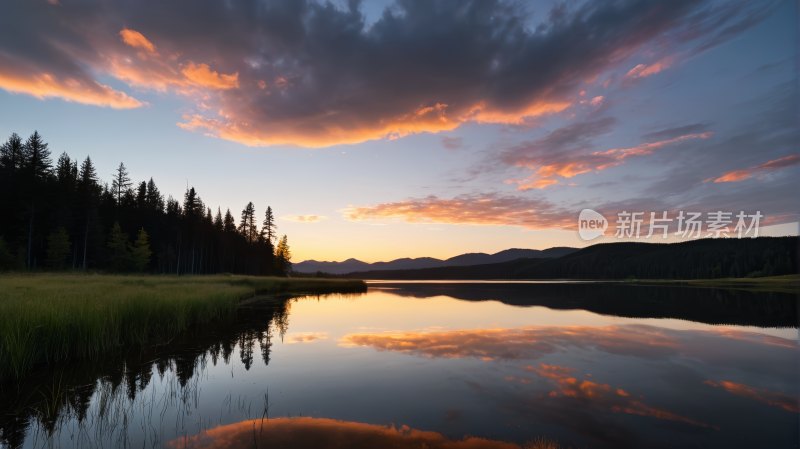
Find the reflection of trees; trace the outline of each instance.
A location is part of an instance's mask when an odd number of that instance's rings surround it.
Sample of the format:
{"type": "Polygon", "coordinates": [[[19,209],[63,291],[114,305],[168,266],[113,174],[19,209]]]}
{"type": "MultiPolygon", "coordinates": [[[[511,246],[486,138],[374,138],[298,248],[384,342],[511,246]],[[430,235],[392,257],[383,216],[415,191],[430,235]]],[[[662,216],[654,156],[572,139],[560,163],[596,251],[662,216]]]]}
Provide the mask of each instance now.
{"type": "Polygon", "coordinates": [[[265,332],[260,333],[259,337],[259,341],[262,352],[262,360],[264,361],[265,365],[269,365],[270,357],[270,353],[272,345],[271,338],[272,340],[272,326],[268,326],[265,332]]]}
{"type": "Polygon", "coordinates": [[[269,364],[273,325],[283,337],[288,329],[289,308],[288,300],[262,301],[241,306],[236,319],[212,324],[198,325],[175,337],[166,345],[135,349],[126,354],[97,363],[76,362],[57,366],[48,371],[42,370],[17,384],[3,384],[0,390],[0,444],[12,448],[21,447],[26,439],[55,437],[67,422],[73,421],[81,431],[77,438],[96,437],[115,444],[124,442],[126,427],[132,418],[133,404],[146,403],[136,398],[151,384],[153,373],[158,373],[160,381],[167,384],[162,402],[187,408],[197,393],[198,374],[209,360],[215,367],[221,357],[225,364],[230,364],[233,351],[238,344],[242,363],[248,371],[253,364],[257,343],[265,364],[269,364]],[[117,432],[115,439],[109,440],[108,432],[117,432]]]}
{"type": "Polygon", "coordinates": [[[672,286],[601,284],[586,283],[578,284],[499,284],[467,285],[454,283],[448,284],[410,284],[394,285],[386,283],[381,286],[402,288],[384,290],[386,293],[402,296],[424,298],[444,295],[467,301],[498,301],[509,305],[526,307],[541,306],[556,310],[585,310],[599,314],[632,318],[675,318],[711,324],[728,324],[770,327],[798,327],[798,313],[796,296],[787,293],[672,286]]]}
{"type": "Polygon", "coordinates": [[[241,361],[246,370],[249,370],[253,362],[253,349],[255,342],[255,336],[251,328],[246,331],[240,335],[239,341],[240,355],[241,361]]]}

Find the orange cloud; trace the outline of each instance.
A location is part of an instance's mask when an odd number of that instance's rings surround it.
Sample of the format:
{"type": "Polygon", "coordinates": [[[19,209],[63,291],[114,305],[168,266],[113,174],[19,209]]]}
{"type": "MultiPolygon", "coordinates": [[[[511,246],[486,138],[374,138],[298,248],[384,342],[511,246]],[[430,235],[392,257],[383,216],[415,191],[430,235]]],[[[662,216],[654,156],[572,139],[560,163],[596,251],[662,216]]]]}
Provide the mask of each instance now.
{"type": "MultiPolygon", "coordinates": [[[[721,177],[714,179],[714,183],[723,182],[734,182],[749,178],[751,176],[756,172],[769,172],[778,170],[800,164],[800,155],[794,155],[771,161],[762,165],[743,170],[733,171],[724,173],[721,177]]],[[[709,178],[706,183],[714,178],[709,178]]]]}
{"type": "Polygon", "coordinates": [[[224,120],[196,114],[183,114],[183,122],[176,124],[181,128],[193,131],[204,131],[222,139],[234,141],[250,146],[292,145],[313,148],[342,144],[354,144],[384,138],[391,140],[425,132],[435,133],[452,130],[467,122],[513,124],[521,124],[530,117],[554,113],[567,108],[571,103],[537,101],[528,107],[513,111],[505,111],[487,106],[483,101],[468,107],[453,108],[440,103],[425,107],[418,106],[403,114],[386,116],[379,119],[372,117],[362,117],[355,119],[344,118],[338,113],[325,113],[308,120],[287,122],[282,120],[271,121],[251,116],[252,110],[243,111],[238,98],[234,101],[228,101],[225,110],[227,115],[224,120]]]}
{"type": "Polygon", "coordinates": [[[182,73],[196,84],[218,89],[227,89],[239,87],[238,78],[238,72],[231,75],[219,74],[215,71],[211,71],[207,64],[196,64],[190,62],[182,69],[182,73]]]}
{"type": "Polygon", "coordinates": [[[755,388],[742,384],[725,381],[721,381],[717,383],[707,379],[704,383],[716,387],[721,386],[727,391],[734,394],[761,402],[780,407],[788,411],[797,413],[799,412],[798,397],[768,390],[755,388]]]}
{"type": "Polygon", "coordinates": [[[519,186],[517,190],[527,190],[533,188],[540,189],[558,183],[558,180],[544,179],[540,179],[531,183],[519,186]]]}
{"type": "Polygon", "coordinates": [[[430,196],[423,198],[414,198],[402,201],[351,207],[340,210],[346,219],[352,221],[379,220],[388,220],[412,223],[425,223],[498,226],[510,225],[536,229],[565,228],[574,227],[575,215],[574,211],[558,208],[545,200],[492,194],[481,195],[461,195],[451,199],[441,199],[435,196],[430,196]]]}
{"type": "Polygon", "coordinates": [[[18,74],[0,70],[0,87],[10,92],[27,94],[40,99],[53,98],[60,98],[67,101],[83,104],[122,109],[138,108],[147,103],[142,102],[108,86],[102,85],[91,79],[62,78],[46,73],[34,73],[18,74]]]}
{"type": "Polygon", "coordinates": [[[125,28],[119,32],[120,37],[121,36],[124,43],[130,46],[141,49],[145,51],[150,54],[156,54],[156,47],[147,39],[140,33],[136,31],[125,28]]]}
{"type": "Polygon", "coordinates": [[[666,69],[673,65],[679,56],[679,54],[675,54],[663,58],[652,65],[640,64],[629,71],[626,75],[626,77],[631,78],[647,77],[648,76],[657,73],[666,69]]]}
{"type": "Polygon", "coordinates": [[[704,139],[710,137],[714,134],[712,131],[700,134],[694,134],[681,136],[673,139],[651,143],[645,143],[633,148],[623,149],[614,149],[603,152],[594,152],[593,155],[598,155],[613,156],[616,160],[621,160],[628,156],[637,155],[645,155],[652,154],[653,150],[671,144],[683,141],[689,139],[700,138],[704,139]]]}
{"type": "Polygon", "coordinates": [[[273,447],[310,447],[385,448],[391,447],[398,448],[477,449],[522,449],[517,444],[467,436],[460,440],[452,440],[437,432],[416,430],[405,425],[399,428],[370,424],[320,418],[299,417],[301,418],[258,419],[222,426],[202,431],[199,435],[186,438],[182,437],[165,443],[165,447],[172,449],[183,449],[203,447],[211,449],[273,447]]]}
{"type": "Polygon", "coordinates": [[[622,149],[613,149],[605,151],[597,151],[587,155],[578,154],[572,155],[568,153],[558,154],[548,157],[531,157],[525,158],[516,165],[525,166],[531,169],[536,169],[536,174],[543,177],[559,176],[569,178],[588,172],[597,171],[623,164],[626,158],[632,156],[640,156],[652,154],[655,149],[690,139],[700,138],[704,139],[713,136],[713,131],[708,133],[685,135],[672,139],[650,143],[645,143],[632,148],[622,149]]]}
{"type": "Polygon", "coordinates": [[[304,223],[311,223],[318,222],[329,218],[325,216],[311,215],[287,215],[280,217],[281,219],[293,222],[304,223]]]}

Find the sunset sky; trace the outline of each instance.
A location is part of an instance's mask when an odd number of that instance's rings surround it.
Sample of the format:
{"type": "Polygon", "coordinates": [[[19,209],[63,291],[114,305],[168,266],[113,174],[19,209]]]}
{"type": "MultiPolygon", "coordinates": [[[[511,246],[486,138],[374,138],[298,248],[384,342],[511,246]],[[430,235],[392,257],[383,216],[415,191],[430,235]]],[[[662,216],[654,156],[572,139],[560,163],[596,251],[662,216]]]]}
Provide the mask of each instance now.
{"type": "Polygon", "coordinates": [[[230,208],[236,218],[249,200],[262,218],[268,204],[276,213],[280,233],[288,234],[294,261],[357,259],[369,262],[424,256],[446,258],[468,252],[495,252],[509,248],[575,247],[613,240],[613,224],[606,236],[588,243],[579,239],[575,228],[579,211],[590,207],[614,222],[619,211],[656,212],[762,211],[771,235],[797,234],[799,161],[797,100],[798,6],[796,1],[754,2],[683,0],[520,2],[410,0],[359,2],[197,0],[193,2],[68,0],[6,0],[0,6],[0,138],[40,131],[56,158],[62,151],[80,160],[90,154],[105,182],[122,160],[136,182],[153,177],[162,192],[181,199],[188,182],[212,210],[230,208]]]}

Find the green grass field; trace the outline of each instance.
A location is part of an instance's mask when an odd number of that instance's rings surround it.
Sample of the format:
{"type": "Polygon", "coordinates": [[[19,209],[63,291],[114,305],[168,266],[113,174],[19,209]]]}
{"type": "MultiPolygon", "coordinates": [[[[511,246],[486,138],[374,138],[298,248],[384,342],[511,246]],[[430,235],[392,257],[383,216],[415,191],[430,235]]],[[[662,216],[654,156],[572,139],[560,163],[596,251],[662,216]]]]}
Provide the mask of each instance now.
{"type": "Polygon", "coordinates": [[[239,302],[256,295],[300,292],[317,293],[345,293],[366,291],[366,285],[360,280],[296,279],[222,275],[210,276],[135,276],[44,274],[28,275],[13,274],[0,276],[0,379],[18,379],[30,371],[36,362],[57,362],[72,358],[95,358],[130,346],[152,344],[169,340],[172,336],[193,324],[233,316],[239,302]]]}

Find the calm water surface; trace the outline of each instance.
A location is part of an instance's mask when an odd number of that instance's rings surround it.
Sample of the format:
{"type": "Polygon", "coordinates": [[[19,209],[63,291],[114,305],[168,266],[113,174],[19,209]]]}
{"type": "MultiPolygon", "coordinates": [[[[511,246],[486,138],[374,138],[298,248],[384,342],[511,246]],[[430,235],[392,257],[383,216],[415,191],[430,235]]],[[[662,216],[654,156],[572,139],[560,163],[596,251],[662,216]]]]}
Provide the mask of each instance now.
{"type": "Polygon", "coordinates": [[[595,448],[604,447],[797,447],[799,422],[797,301],[794,296],[723,290],[586,284],[373,283],[365,295],[286,298],[243,305],[236,321],[200,326],[165,345],[110,358],[95,365],[76,363],[40,369],[22,386],[3,385],[0,444],[9,447],[384,447],[515,448],[539,436],[556,439],[565,447],[595,448]]]}

